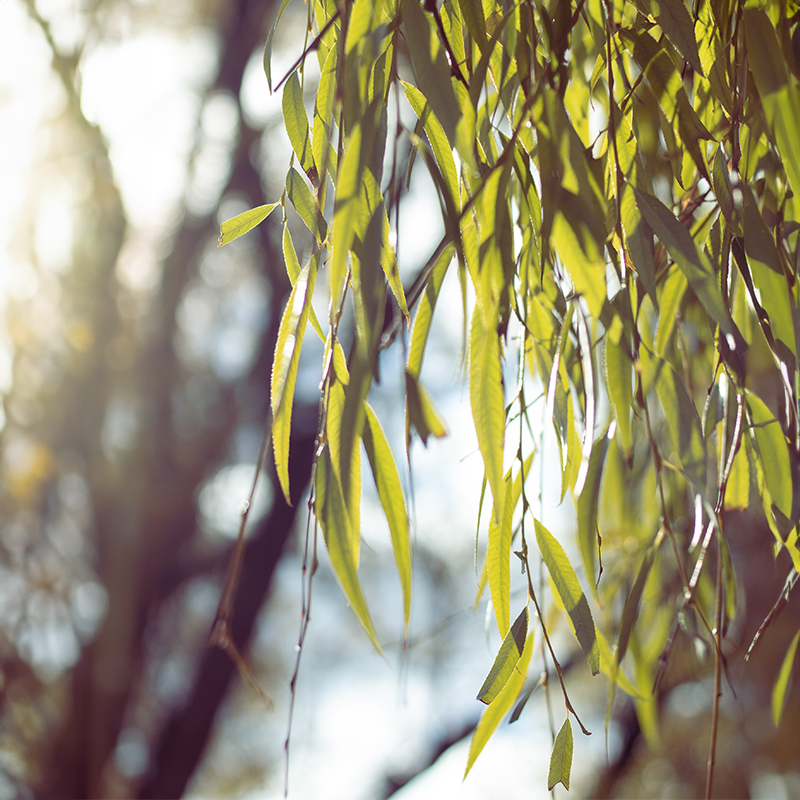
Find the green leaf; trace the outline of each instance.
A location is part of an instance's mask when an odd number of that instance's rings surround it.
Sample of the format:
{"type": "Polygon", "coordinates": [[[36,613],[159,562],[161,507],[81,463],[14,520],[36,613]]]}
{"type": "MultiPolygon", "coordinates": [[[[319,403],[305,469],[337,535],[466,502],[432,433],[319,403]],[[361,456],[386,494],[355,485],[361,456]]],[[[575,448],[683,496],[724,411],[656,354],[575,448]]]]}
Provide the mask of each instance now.
{"type": "Polygon", "coordinates": [[[321,245],[327,237],[327,224],[312,194],[305,181],[293,166],[287,174],[286,185],[286,190],[290,201],[300,217],[321,245]]]}
{"type": "Polygon", "coordinates": [[[630,462],[633,455],[633,426],[632,422],[633,392],[632,386],[633,374],[633,361],[626,341],[622,336],[623,323],[619,317],[615,317],[605,336],[603,365],[606,384],[618,430],[623,453],[630,462]]]}
{"type": "Polygon", "coordinates": [[[504,637],[509,630],[510,616],[510,564],[512,533],[512,519],[514,508],[514,500],[512,486],[511,469],[505,476],[501,495],[494,495],[493,511],[489,526],[487,561],[489,585],[499,631],[504,637]]]}
{"type": "Polygon", "coordinates": [[[409,523],[401,482],[395,460],[384,432],[372,408],[366,403],[366,423],[363,434],[363,440],[381,503],[389,525],[394,554],[403,592],[404,610],[404,628],[407,635],[410,612],[412,569],[409,523]]]}
{"type": "Polygon", "coordinates": [[[790,682],[791,675],[800,638],[800,631],[798,631],[793,638],[788,648],[773,688],[771,704],[772,713],[772,717],[775,727],[779,727],[785,705],[786,697],[790,682]]]}
{"type": "Polygon", "coordinates": [[[775,344],[776,354],[789,368],[790,372],[794,371],[797,358],[793,314],[792,294],[782,267],[775,241],[760,212],[751,189],[746,183],[742,187],[744,202],[744,247],[754,284],[760,295],[760,303],[769,318],[769,324],[775,344]]]}
{"type": "Polygon", "coordinates": [[[761,461],[763,465],[764,477],[772,502],[788,521],[791,516],[793,493],[791,464],[787,442],[779,422],[763,401],[754,392],[746,391],[747,401],[754,428],[754,433],[761,461]]]}
{"type": "Polygon", "coordinates": [[[227,244],[246,233],[261,223],[281,203],[278,202],[270,204],[262,205],[248,210],[222,223],[221,228],[221,234],[218,241],[219,246],[227,244]]]}
{"type": "Polygon", "coordinates": [[[529,619],[527,605],[515,621],[504,638],[492,667],[477,696],[478,700],[488,705],[499,695],[513,673],[523,653],[527,635],[529,619]]]}
{"type": "MultiPolygon", "coordinates": [[[[293,287],[302,271],[299,262],[288,225],[284,224],[282,239],[282,249],[288,276],[293,287]]],[[[326,337],[322,329],[313,306],[309,303],[309,320],[314,330],[323,342],[326,342],[326,337]]]]}
{"type": "Polygon", "coordinates": [[[552,790],[558,783],[562,783],[565,789],[569,790],[571,768],[573,753],[573,736],[571,724],[568,716],[558,734],[555,741],[551,755],[548,778],[548,790],[552,790]]]}
{"type": "Polygon", "coordinates": [[[744,356],[745,343],[734,323],[721,294],[713,268],[705,255],[697,246],[690,234],[666,206],[653,196],[634,189],[637,203],[642,214],[685,275],[692,289],[705,308],[712,320],[719,325],[726,337],[730,337],[729,346],[744,356]]]}
{"type": "Polygon", "coordinates": [[[316,257],[298,274],[281,320],[275,348],[271,378],[272,439],[277,474],[286,502],[291,506],[288,466],[293,399],[299,361],[306,324],[309,313],[317,271],[316,257]]]}
{"type": "Polygon", "coordinates": [[[271,27],[265,44],[265,48],[263,58],[263,65],[270,93],[272,92],[271,58],[275,34],[278,26],[290,0],[282,0],[278,13],[271,27]]]}
{"type": "Polygon", "coordinates": [[[610,429],[606,430],[594,443],[583,488],[576,501],[579,545],[584,566],[593,596],[599,601],[596,585],[599,578],[597,574],[597,566],[599,547],[598,522],[598,499],[604,464],[608,449],[610,429]]]}
{"type": "Polygon", "coordinates": [[[759,9],[746,9],[743,16],[749,65],[756,82],[767,123],[774,136],[782,161],[795,197],[800,197],[800,107],[796,85],[791,83],[782,49],[774,28],[765,12],[759,9]]]}
{"type": "Polygon", "coordinates": [[[687,288],[687,279],[681,270],[672,268],[662,284],[660,292],[660,310],[654,345],[655,352],[662,357],[666,354],[670,339],[675,326],[679,309],[687,288]]]}
{"type": "Polygon", "coordinates": [[[672,441],[686,473],[694,482],[699,491],[705,490],[706,472],[706,451],[700,420],[693,402],[684,383],[669,362],[653,356],[651,361],[657,394],[665,415],[672,441]]]}
{"type": "Polygon", "coordinates": [[[562,546],[539,521],[535,519],[535,527],[537,542],[543,559],[547,567],[559,596],[572,622],[576,636],[586,657],[593,675],[598,674],[600,667],[600,658],[599,647],[592,616],[586,597],[581,588],[576,574],[562,546]]]}
{"type": "Polygon", "coordinates": [[[446,57],[445,50],[432,26],[433,17],[424,13],[421,4],[409,1],[403,3],[403,22],[407,42],[419,88],[430,103],[432,109],[450,141],[455,142],[456,130],[461,114],[451,83],[451,72],[446,57]]]}
{"type": "Polygon", "coordinates": [[[465,772],[465,778],[491,736],[502,719],[517,699],[525,681],[533,648],[534,634],[531,630],[527,637],[522,655],[517,665],[502,690],[486,709],[474,732],[471,742],[467,765],[465,772]]]}
{"type": "Polygon", "coordinates": [[[441,438],[447,435],[447,428],[442,418],[425,389],[415,376],[406,371],[405,375],[406,391],[406,413],[407,449],[410,445],[410,430],[413,425],[426,447],[429,436],[441,438]]]}
{"type": "Polygon", "coordinates": [[[358,215],[359,198],[361,194],[361,158],[362,130],[361,125],[356,125],[345,147],[344,154],[340,161],[336,184],[337,188],[334,213],[333,232],[333,255],[329,269],[331,306],[334,311],[338,310],[342,301],[342,296],[347,270],[347,256],[353,243],[358,215]]]}
{"type": "Polygon", "coordinates": [[[382,651],[362,590],[358,577],[357,565],[351,543],[353,533],[340,481],[333,467],[329,448],[326,446],[318,458],[316,466],[315,505],[315,513],[321,525],[334,572],[350,605],[373,645],[378,652],[382,651]]]}
{"type": "Polygon", "coordinates": [[[438,119],[432,114],[424,96],[416,87],[403,81],[404,92],[417,117],[422,121],[445,184],[450,193],[452,206],[460,211],[460,196],[457,171],[450,143],[438,119]]]}
{"type": "Polygon", "coordinates": [[[321,72],[315,103],[312,136],[312,154],[319,178],[320,192],[324,191],[326,183],[326,176],[330,170],[335,169],[335,165],[328,156],[331,138],[331,120],[333,109],[336,85],[336,70],[338,49],[334,47],[329,52],[321,72]]]}
{"type": "Polygon", "coordinates": [[[703,71],[694,31],[694,24],[683,0],[645,0],[651,13],[661,27],[667,37],[686,61],[690,63],[694,70],[702,75],[703,71]]]}
{"type": "Polygon", "coordinates": [[[284,86],[282,98],[282,108],[284,124],[291,144],[302,168],[313,182],[311,171],[314,166],[312,155],[308,121],[303,98],[303,91],[297,73],[293,72],[284,86]]]}
{"type": "Polygon", "coordinates": [[[495,513],[499,515],[503,507],[500,503],[503,496],[503,462],[505,423],[505,414],[503,385],[499,343],[496,331],[485,329],[481,311],[477,306],[473,314],[470,338],[470,367],[469,374],[471,406],[479,447],[484,463],[489,484],[495,503],[495,513]]]}

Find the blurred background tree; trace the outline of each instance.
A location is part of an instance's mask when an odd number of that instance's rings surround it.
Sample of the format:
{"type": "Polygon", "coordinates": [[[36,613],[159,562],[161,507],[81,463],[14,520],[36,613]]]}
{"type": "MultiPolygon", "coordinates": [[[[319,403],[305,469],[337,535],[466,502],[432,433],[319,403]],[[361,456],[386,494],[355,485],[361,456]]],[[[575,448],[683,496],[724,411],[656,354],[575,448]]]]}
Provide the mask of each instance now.
{"type": "MultiPolygon", "coordinates": [[[[180,797],[192,784],[197,795],[233,796],[261,785],[266,770],[280,773],[283,737],[269,741],[270,761],[245,756],[248,733],[209,748],[226,697],[234,714],[267,713],[253,694],[229,695],[237,670],[227,654],[206,644],[232,550],[241,498],[247,494],[267,418],[271,362],[278,322],[289,288],[275,226],[268,223],[223,250],[216,249],[220,221],[277,196],[288,156],[278,104],[268,114],[247,92],[266,98],[260,53],[277,8],[270,2],[187,3],[105,0],[87,4],[6,0],[0,6],[0,75],[30,68],[30,79],[0,94],[0,131],[26,138],[31,161],[22,181],[3,155],[0,193],[10,198],[2,225],[2,405],[0,504],[0,776],[4,797],[180,797]],[[31,85],[40,105],[38,121],[22,129],[20,105],[31,85]],[[173,83],[181,84],[146,103],[130,87],[173,83]]],[[[660,740],[645,747],[631,706],[619,698],[609,768],[598,750],[582,786],[592,796],[694,795],[704,781],[710,665],[688,645],[675,655],[659,700],[665,711],[660,740]]],[[[410,651],[432,687],[478,688],[486,663],[464,673],[465,653],[481,640],[480,626],[466,611],[461,635],[449,634],[452,617],[471,602],[472,531],[457,511],[474,516],[479,478],[446,505],[428,472],[417,476],[417,515],[435,536],[456,529],[439,551],[419,531],[416,603],[425,607],[415,629],[432,640],[410,651]]],[[[792,691],[779,736],[769,722],[769,692],[799,614],[795,596],[745,668],[739,659],[731,669],[739,700],[724,706],[717,789],[724,796],[792,796],[800,782],[800,701],[792,691]]],[[[255,504],[247,554],[235,602],[233,636],[244,650],[252,639],[309,481],[317,417],[316,374],[310,369],[296,406],[290,482],[297,502],[286,506],[271,469],[264,472],[264,502],[255,504]]],[[[737,648],[745,647],[775,600],[774,588],[788,568],[764,555],[765,525],[745,512],[739,516],[734,556],[747,598],[747,616],[737,620],[737,648]]],[[[471,731],[479,712],[430,702],[417,731],[433,732],[401,766],[383,759],[386,784],[364,789],[364,797],[389,796],[471,731]]],[[[336,634],[323,663],[362,657],[357,627],[336,634]]],[[[261,647],[255,660],[263,672],[291,673],[293,653],[266,653],[261,647]]],[[[297,609],[284,600],[264,620],[296,632],[297,609]]],[[[287,68],[299,50],[304,28],[285,27],[287,68]]],[[[595,727],[602,727],[605,690],[584,698],[598,707],[595,727]]],[[[386,404],[402,394],[387,375],[386,404]]],[[[373,581],[384,592],[385,572],[374,565],[373,581]]],[[[459,321],[449,345],[457,362],[459,321]]],[[[522,785],[521,796],[538,792],[541,786],[522,785]]]]}

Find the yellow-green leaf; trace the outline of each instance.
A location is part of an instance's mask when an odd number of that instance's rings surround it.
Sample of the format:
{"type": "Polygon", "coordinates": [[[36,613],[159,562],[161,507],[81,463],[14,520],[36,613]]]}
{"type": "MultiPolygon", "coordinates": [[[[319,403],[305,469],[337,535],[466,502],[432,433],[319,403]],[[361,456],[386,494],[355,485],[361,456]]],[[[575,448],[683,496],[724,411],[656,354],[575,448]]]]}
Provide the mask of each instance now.
{"type": "Polygon", "coordinates": [[[277,474],[286,501],[291,505],[288,469],[289,448],[293,399],[300,354],[317,272],[316,256],[298,275],[282,317],[275,348],[271,378],[272,441],[277,474]]]}
{"type": "Polygon", "coordinates": [[[514,500],[512,486],[511,470],[508,470],[502,485],[502,493],[494,496],[493,511],[489,526],[487,560],[489,585],[497,623],[501,635],[505,636],[509,629],[510,617],[510,564],[512,533],[512,519],[514,508],[514,500]]]}
{"type": "Polygon", "coordinates": [[[755,438],[763,468],[766,485],[773,503],[788,521],[791,515],[793,494],[791,465],[787,442],[779,422],[772,412],[756,394],[747,391],[747,402],[753,422],[755,438]]]}
{"type": "Polygon", "coordinates": [[[600,658],[599,647],[592,615],[585,595],[582,590],[576,574],[562,546],[539,521],[535,519],[535,527],[537,542],[543,559],[547,567],[559,597],[571,620],[577,638],[593,674],[598,674],[600,667],[600,658]]]}
{"type": "Polygon", "coordinates": [[[773,134],[786,172],[795,197],[800,197],[800,104],[796,85],[791,81],[786,69],[786,63],[775,29],[764,11],[759,9],[746,9],[743,16],[749,65],[755,79],[767,123],[773,134]]]}
{"type": "Polygon", "coordinates": [[[407,448],[410,444],[410,432],[412,425],[426,446],[428,438],[432,435],[436,438],[441,438],[447,435],[447,429],[445,424],[427,392],[415,376],[406,372],[406,414],[407,448]]]}
{"type": "Polygon", "coordinates": [[[499,515],[503,509],[500,503],[503,493],[503,463],[505,420],[504,397],[499,343],[496,331],[485,328],[481,311],[477,306],[473,314],[470,338],[470,395],[472,411],[480,451],[483,458],[489,484],[495,503],[495,512],[499,515]]]}
{"type": "Polygon", "coordinates": [[[694,70],[702,75],[703,71],[694,31],[694,24],[683,0],[646,0],[651,13],[661,27],[667,37],[686,61],[690,63],[694,70]]]}
{"type": "Polygon", "coordinates": [[[351,544],[352,536],[351,525],[338,475],[332,466],[330,452],[326,445],[316,462],[315,513],[321,525],[334,572],[350,605],[369,638],[378,652],[382,651],[362,590],[358,577],[358,570],[351,544]]]}
{"type": "Polygon", "coordinates": [[[493,665],[478,694],[477,699],[488,705],[498,696],[512,675],[523,653],[528,631],[528,610],[527,605],[515,621],[504,638],[493,665]]]}
{"type": "Polygon", "coordinates": [[[788,648],[780,669],[779,674],[774,685],[771,699],[772,717],[775,727],[779,727],[785,705],[786,695],[789,687],[791,675],[800,638],[800,631],[798,631],[793,638],[788,648]]]}
{"type": "Polygon", "coordinates": [[[218,241],[219,246],[225,245],[246,233],[266,219],[270,214],[280,203],[273,203],[256,207],[242,213],[233,218],[222,223],[221,228],[221,234],[218,241]]]}
{"type": "Polygon", "coordinates": [[[654,375],[656,391],[665,415],[672,441],[686,473],[695,483],[697,489],[704,490],[706,475],[706,451],[700,420],[693,402],[683,381],[668,362],[653,356],[651,362],[654,375]]]}
{"type": "Polygon", "coordinates": [[[366,403],[366,423],[363,434],[363,440],[381,503],[389,525],[394,554],[403,592],[404,616],[404,627],[407,634],[410,611],[412,571],[411,547],[408,516],[397,466],[384,432],[372,408],[366,403]]]}
{"type": "Polygon", "coordinates": [[[282,108],[284,124],[292,147],[304,172],[309,175],[314,164],[312,154],[307,115],[303,99],[303,92],[297,72],[293,72],[285,84],[282,96],[282,108]]]}
{"type": "Polygon", "coordinates": [[[571,768],[573,752],[573,735],[570,721],[568,716],[556,738],[551,755],[548,778],[548,790],[552,790],[558,783],[562,783],[567,790],[569,790],[571,768]]]}
{"type": "Polygon", "coordinates": [[[622,335],[622,320],[616,316],[605,336],[603,367],[607,388],[616,421],[623,453],[630,460],[633,454],[633,426],[632,422],[633,392],[632,386],[633,376],[633,362],[630,352],[622,335]]]}
{"type": "Polygon", "coordinates": [[[294,167],[291,167],[287,175],[286,184],[286,190],[290,201],[300,217],[321,245],[327,237],[327,224],[312,194],[305,181],[294,167]]]}
{"type": "Polygon", "coordinates": [[[534,634],[532,630],[528,634],[522,655],[515,669],[503,688],[494,700],[485,710],[474,732],[471,742],[467,765],[464,777],[468,774],[472,766],[502,719],[517,699],[527,676],[527,672],[533,648],[534,634]]]}

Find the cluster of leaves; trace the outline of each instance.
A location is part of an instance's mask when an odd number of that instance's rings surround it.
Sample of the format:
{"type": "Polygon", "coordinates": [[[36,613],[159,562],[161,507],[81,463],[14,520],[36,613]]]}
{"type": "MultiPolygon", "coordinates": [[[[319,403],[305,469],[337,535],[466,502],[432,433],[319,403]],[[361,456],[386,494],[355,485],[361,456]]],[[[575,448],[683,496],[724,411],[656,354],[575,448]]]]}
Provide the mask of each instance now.
{"type": "MultiPolygon", "coordinates": [[[[358,578],[362,442],[389,523],[408,621],[411,593],[409,522],[396,460],[367,397],[383,350],[406,320],[412,326],[405,374],[407,439],[444,436],[445,426],[420,380],[427,339],[445,272],[456,268],[463,296],[471,406],[491,504],[484,575],[503,645],[478,698],[489,705],[474,737],[469,766],[521,692],[535,639],[526,604],[533,602],[548,656],[562,678],[533,580],[542,558],[557,609],[563,608],[593,674],[604,671],[615,685],[634,696],[644,733],[655,730],[655,704],[649,699],[680,630],[709,644],[720,684],[722,638],[737,608],[737,587],[723,525],[724,513],[759,503],[774,534],[776,556],[786,550],[798,572],[800,374],[797,361],[800,182],[797,3],[663,0],[443,0],[310,0],[305,50],[282,84],[283,116],[294,153],[282,198],[223,224],[221,244],[243,234],[277,208],[293,208],[311,232],[308,254],[301,259],[285,224],[282,247],[293,290],[281,324],[272,377],[272,442],[285,496],[292,401],[300,353],[308,322],[325,344],[313,507],[343,591],[372,642],[380,646],[358,578]],[[415,167],[427,169],[439,194],[445,233],[412,287],[404,287],[398,273],[391,219],[401,184],[415,167]],[[525,485],[541,433],[530,417],[536,402],[543,403],[560,451],[561,495],[575,497],[583,586],[561,543],[533,516],[525,485]],[[512,626],[511,564],[520,558],[527,580],[527,602],[512,626]],[[316,57],[321,72],[310,123],[303,99],[306,61],[316,57]],[[328,319],[318,317],[311,300],[320,270],[327,271],[328,319]],[[339,342],[344,305],[351,304],[356,332],[348,355],[339,342]],[[503,385],[505,360],[517,363],[516,387],[503,385]],[[402,125],[401,104],[416,116],[413,130],[402,125]],[[400,168],[401,143],[411,154],[400,168]]],[[[574,708],[561,681],[567,717],[555,741],[549,783],[569,785],[574,708]]],[[[792,659],[775,699],[777,722],[792,659]]],[[[267,43],[265,65],[269,81],[274,26],[267,43]]]]}

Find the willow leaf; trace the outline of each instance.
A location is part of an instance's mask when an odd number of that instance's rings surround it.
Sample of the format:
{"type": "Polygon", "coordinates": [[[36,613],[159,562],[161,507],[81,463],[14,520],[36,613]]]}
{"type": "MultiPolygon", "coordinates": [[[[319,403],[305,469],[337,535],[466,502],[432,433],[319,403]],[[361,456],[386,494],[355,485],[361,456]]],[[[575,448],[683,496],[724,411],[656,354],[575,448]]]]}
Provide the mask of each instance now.
{"type": "Polygon", "coordinates": [[[509,711],[519,695],[525,681],[533,648],[534,634],[531,630],[527,637],[522,655],[510,678],[500,692],[486,709],[474,732],[471,742],[467,765],[465,772],[465,778],[491,736],[504,716],[509,711]]]}
{"type": "Polygon", "coordinates": [[[791,515],[793,493],[791,464],[787,442],[779,422],[764,402],[755,393],[747,392],[747,401],[754,427],[754,433],[763,469],[764,477],[772,502],[787,520],[791,515]]]}
{"type": "Polygon", "coordinates": [[[786,695],[789,687],[791,675],[800,638],[800,631],[798,631],[793,638],[788,648],[773,688],[771,703],[772,717],[775,728],[779,727],[785,705],[786,695]]]}
{"type": "Polygon", "coordinates": [[[613,431],[607,429],[594,444],[582,490],[576,501],[579,545],[584,566],[593,596],[599,601],[597,590],[597,569],[599,546],[598,523],[598,502],[600,486],[609,440],[609,431],[613,437],[613,431]]]}
{"type": "Polygon", "coordinates": [[[442,418],[428,394],[415,375],[405,372],[406,394],[406,427],[407,449],[410,445],[410,432],[412,427],[416,430],[425,445],[431,435],[438,439],[447,435],[447,428],[442,418]]]}
{"type": "Polygon", "coordinates": [[[503,493],[503,464],[505,417],[502,375],[499,344],[496,332],[485,328],[481,311],[477,306],[473,314],[470,338],[470,395],[472,411],[479,447],[484,463],[489,484],[495,503],[495,513],[500,514],[502,509],[501,500],[503,493]]]}
{"type": "Polygon", "coordinates": [[[282,108],[284,124],[292,147],[302,168],[310,178],[313,163],[308,121],[303,98],[303,91],[296,71],[289,78],[284,86],[282,97],[282,108]]]}
{"type": "Polygon", "coordinates": [[[321,525],[333,569],[347,600],[376,650],[382,652],[381,648],[358,577],[357,563],[354,558],[351,543],[353,535],[341,485],[332,465],[329,448],[325,447],[317,460],[316,468],[315,503],[315,512],[321,525]]]}
{"type": "Polygon", "coordinates": [[[565,789],[569,790],[571,769],[573,753],[573,735],[570,721],[568,716],[555,739],[550,761],[548,779],[548,790],[552,790],[558,783],[562,783],[565,789]]]}
{"type": "Polygon", "coordinates": [[[286,185],[286,190],[290,201],[300,217],[321,245],[327,237],[327,224],[312,194],[305,181],[293,166],[287,174],[286,185]]]}
{"type": "Polygon", "coordinates": [[[379,497],[389,525],[395,560],[402,586],[404,611],[404,628],[407,635],[410,612],[412,571],[411,547],[408,516],[397,466],[386,436],[372,408],[366,403],[366,424],[364,429],[363,440],[379,497]]]}
{"type": "Polygon", "coordinates": [[[692,479],[699,490],[704,490],[706,477],[706,448],[699,417],[684,382],[673,368],[670,363],[655,356],[652,359],[656,391],[665,415],[672,441],[686,473],[692,479]]]}
{"type": "Polygon", "coordinates": [[[275,348],[271,378],[272,441],[277,474],[286,502],[291,505],[288,468],[292,407],[299,360],[317,272],[317,261],[315,257],[298,275],[282,317],[275,348]]]}
{"type": "Polygon", "coordinates": [[[683,0],[646,0],[647,6],[669,40],[695,71],[702,75],[703,71],[694,30],[694,23],[685,5],[683,0]]]}
{"type": "Polygon", "coordinates": [[[233,218],[222,223],[221,228],[221,233],[218,242],[219,246],[227,244],[248,232],[267,218],[270,214],[280,203],[273,203],[256,207],[242,213],[233,218]]]}
{"type": "Polygon", "coordinates": [[[509,629],[510,617],[510,564],[512,533],[512,520],[514,505],[511,474],[510,469],[505,477],[502,487],[502,493],[494,496],[493,511],[489,526],[487,559],[488,569],[488,580],[497,623],[501,635],[505,636],[509,629]]]}
{"type": "Polygon", "coordinates": [[[796,85],[791,82],[786,67],[786,62],[775,29],[764,11],[759,9],[747,9],[743,16],[749,65],[754,77],[767,123],[774,136],[786,172],[795,197],[800,197],[800,107],[796,85]]]}
{"type": "Polygon", "coordinates": [[[572,622],[576,636],[594,676],[600,671],[600,652],[593,619],[586,597],[581,588],[576,574],[562,546],[539,521],[535,519],[535,527],[537,542],[543,559],[547,567],[559,597],[572,622]]]}
{"type": "Polygon", "coordinates": [[[527,637],[529,619],[527,605],[515,621],[504,638],[493,665],[478,694],[477,699],[488,705],[498,696],[512,675],[522,655],[527,637]]]}

